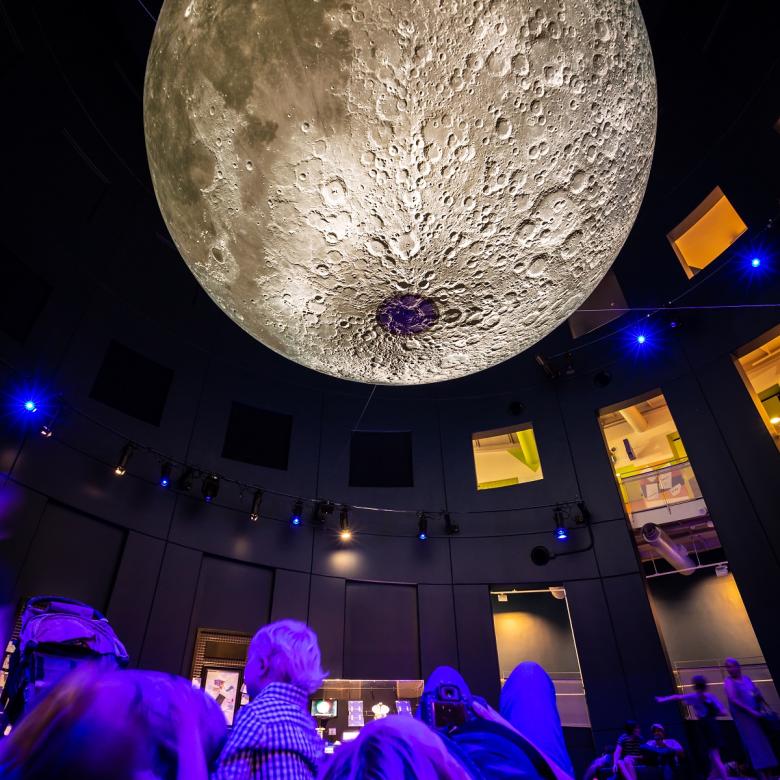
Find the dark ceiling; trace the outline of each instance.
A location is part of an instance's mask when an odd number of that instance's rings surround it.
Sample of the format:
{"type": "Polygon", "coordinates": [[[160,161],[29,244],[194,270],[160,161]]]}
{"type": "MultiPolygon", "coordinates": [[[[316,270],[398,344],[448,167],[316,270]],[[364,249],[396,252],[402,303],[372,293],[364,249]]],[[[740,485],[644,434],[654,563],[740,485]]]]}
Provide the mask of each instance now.
{"type": "MultiPolygon", "coordinates": [[[[190,309],[214,315],[213,307],[176,254],[156,205],[146,163],[142,125],[142,93],[145,59],[160,4],[159,0],[118,0],[91,4],[20,1],[0,5],[0,72],[3,88],[5,251],[33,268],[53,285],[76,278],[85,294],[116,296],[168,328],[175,312],[190,309]],[[132,225],[132,236],[121,233],[124,225],[132,225]],[[123,241],[135,249],[123,252],[123,241]]],[[[720,185],[749,224],[751,235],[737,249],[744,252],[777,211],[780,186],[780,136],[773,126],[780,116],[780,4],[723,0],[663,0],[641,3],[650,34],[658,80],[659,116],[656,151],[647,194],[635,227],[614,267],[631,306],[656,306],[691,287],[664,236],[716,185],[720,185]]],[[[250,340],[228,321],[220,333],[263,356],[269,368],[311,382],[340,383],[293,366],[250,340]]],[[[527,354],[475,377],[448,383],[469,391],[512,376],[512,364],[533,358],[527,354]]],[[[690,301],[707,302],[729,293],[733,279],[727,273],[703,285],[710,271],[702,273],[690,301]]],[[[539,345],[546,354],[566,352],[572,344],[565,324],[539,345]]],[[[198,333],[187,332],[180,337],[198,342],[198,333]]]]}

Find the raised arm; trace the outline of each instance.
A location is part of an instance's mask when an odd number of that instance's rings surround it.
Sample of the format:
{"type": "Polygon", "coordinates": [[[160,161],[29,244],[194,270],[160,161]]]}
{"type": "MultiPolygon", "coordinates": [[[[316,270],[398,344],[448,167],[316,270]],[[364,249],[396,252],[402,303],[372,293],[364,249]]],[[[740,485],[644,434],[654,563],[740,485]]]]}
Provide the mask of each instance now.
{"type": "Polygon", "coordinates": [[[664,703],[672,701],[682,701],[687,699],[688,694],[672,694],[674,695],[662,696],[656,696],[655,699],[657,703],[664,703]]]}

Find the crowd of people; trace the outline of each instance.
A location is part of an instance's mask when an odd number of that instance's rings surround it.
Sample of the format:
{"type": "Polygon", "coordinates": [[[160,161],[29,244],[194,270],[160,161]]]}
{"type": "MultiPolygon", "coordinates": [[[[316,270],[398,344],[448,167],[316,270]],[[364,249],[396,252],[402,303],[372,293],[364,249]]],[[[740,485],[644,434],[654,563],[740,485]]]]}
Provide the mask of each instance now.
{"type": "MultiPolygon", "coordinates": [[[[684,774],[684,749],[678,741],[668,737],[663,724],[656,723],[651,726],[652,739],[646,741],[642,738],[640,725],[634,721],[628,721],[614,748],[608,746],[587,770],[585,780],[601,779],[640,780],[640,775],[646,780],[652,775],[659,780],[674,780],[684,774]]],[[[740,662],[730,657],[724,663],[727,674],[724,687],[729,709],[752,773],[760,780],[769,780],[778,765],[769,734],[777,729],[778,722],[777,715],[772,711],[754,681],[742,672],[740,662]]],[[[727,715],[718,698],[710,692],[708,680],[702,674],[691,677],[691,692],[655,697],[658,703],[681,702],[690,707],[696,717],[699,739],[709,762],[708,780],[726,780],[734,774],[741,775],[743,770],[733,761],[733,774],[722,758],[723,740],[719,719],[727,715]]]]}
{"type": "MultiPolygon", "coordinates": [[[[442,666],[428,678],[416,716],[392,715],[368,723],[354,741],[339,746],[334,755],[328,755],[308,711],[309,697],[321,687],[324,677],[316,635],[302,623],[286,620],[260,628],[249,646],[244,678],[250,701],[241,708],[229,734],[218,703],[183,679],[162,673],[106,669],[98,662],[84,665],[62,680],[0,743],[0,778],[11,780],[299,780],[414,780],[487,780],[491,778],[534,780],[574,780],[574,771],[565,744],[551,679],[537,663],[520,663],[503,686],[498,712],[473,693],[456,670],[442,666]]],[[[671,780],[684,754],[680,743],[667,737],[662,724],[653,724],[651,741],[643,742],[637,723],[628,723],[614,750],[607,750],[589,769],[585,780],[597,777],[640,780],[646,766],[659,767],[662,780],[671,780]]],[[[754,683],[730,660],[726,689],[735,722],[761,780],[776,762],[767,738],[762,743],[753,722],[766,706],[754,683]]],[[[701,677],[690,694],[660,697],[659,701],[681,699],[692,707],[706,726],[713,778],[726,779],[716,719],[723,712],[701,677]]]]}

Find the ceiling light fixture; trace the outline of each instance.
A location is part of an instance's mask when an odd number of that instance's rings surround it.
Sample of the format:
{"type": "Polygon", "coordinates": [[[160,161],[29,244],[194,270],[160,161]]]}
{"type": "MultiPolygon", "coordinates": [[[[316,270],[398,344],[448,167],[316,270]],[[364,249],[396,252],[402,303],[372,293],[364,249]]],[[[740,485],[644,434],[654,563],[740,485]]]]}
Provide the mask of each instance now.
{"type": "Polygon", "coordinates": [[[340,522],[339,520],[340,529],[339,538],[344,542],[352,540],[352,534],[349,523],[348,510],[347,506],[342,506],[340,513],[340,522]]]}
{"type": "Polygon", "coordinates": [[[424,541],[428,538],[427,535],[427,515],[424,513],[420,513],[418,516],[418,529],[417,538],[422,541],[424,541]]]}
{"type": "Polygon", "coordinates": [[[291,516],[290,520],[290,524],[295,527],[301,526],[302,520],[302,515],[303,507],[302,503],[299,499],[294,505],[291,516]]]}
{"type": "Polygon", "coordinates": [[[204,475],[201,487],[201,492],[204,499],[207,503],[211,503],[217,495],[219,491],[219,485],[220,479],[218,475],[214,474],[209,474],[205,476],[204,475]]]}
{"type": "Polygon", "coordinates": [[[260,512],[263,496],[263,491],[259,489],[254,492],[249,517],[252,522],[257,522],[260,516],[260,512]]]}
{"type": "Polygon", "coordinates": [[[117,476],[125,476],[128,462],[132,454],[133,450],[132,444],[129,442],[123,446],[114,468],[114,474],[117,476]]]}
{"type": "Polygon", "coordinates": [[[162,487],[166,488],[170,485],[172,470],[172,464],[166,460],[161,466],[159,483],[162,487]]]}

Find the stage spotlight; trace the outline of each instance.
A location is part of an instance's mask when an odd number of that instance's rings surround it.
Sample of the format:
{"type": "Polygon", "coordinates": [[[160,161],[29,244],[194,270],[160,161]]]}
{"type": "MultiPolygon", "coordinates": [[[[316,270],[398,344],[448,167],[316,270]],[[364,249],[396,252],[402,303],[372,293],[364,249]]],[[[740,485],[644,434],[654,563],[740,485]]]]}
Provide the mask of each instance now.
{"type": "Polygon", "coordinates": [[[37,402],[33,399],[29,399],[24,402],[23,407],[26,412],[30,413],[34,413],[38,411],[38,407],[37,402]]]}
{"type": "Polygon", "coordinates": [[[185,467],[185,469],[178,481],[177,486],[178,490],[185,492],[189,492],[191,490],[194,477],[194,473],[193,469],[189,467],[185,467]]]}
{"type": "Polygon", "coordinates": [[[553,516],[555,524],[555,538],[559,541],[566,541],[569,535],[566,527],[563,513],[560,507],[556,507],[554,510],[553,516]]]}
{"type": "Polygon", "coordinates": [[[328,516],[333,513],[335,507],[331,502],[322,500],[317,502],[315,509],[315,514],[314,516],[317,523],[324,525],[328,516]]]}
{"type": "Polygon", "coordinates": [[[759,268],[761,265],[761,258],[760,258],[756,256],[751,259],[750,263],[753,269],[754,268],[759,268]]]}
{"type": "Polygon", "coordinates": [[[301,525],[302,519],[302,503],[299,499],[295,504],[293,508],[292,513],[290,520],[291,525],[296,527],[301,525]]]}
{"type": "Polygon", "coordinates": [[[418,517],[418,529],[417,538],[422,541],[425,541],[427,538],[427,515],[424,513],[420,513],[418,517]]]}
{"type": "Polygon", "coordinates": [[[161,465],[159,482],[160,486],[166,488],[170,485],[172,470],[173,468],[171,463],[166,461],[161,465]]]}
{"type": "Polygon", "coordinates": [[[217,495],[219,491],[219,476],[215,474],[210,474],[203,477],[201,488],[201,492],[204,499],[207,503],[211,503],[217,495]]]}
{"type": "Polygon", "coordinates": [[[53,430],[50,424],[42,424],[40,431],[40,435],[44,438],[51,438],[53,434],[53,430]]]}
{"type": "Polygon", "coordinates": [[[263,491],[259,489],[254,492],[249,516],[251,521],[257,522],[260,516],[260,511],[263,495],[263,491]]]}
{"type": "Polygon", "coordinates": [[[118,476],[125,476],[128,462],[132,454],[133,449],[131,443],[127,442],[122,449],[114,469],[114,474],[118,476]]]}
{"type": "Polygon", "coordinates": [[[348,508],[343,506],[340,513],[340,529],[339,538],[344,542],[352,540],[352,533],[349,525],[348,508]]]}
{"type": "Polygon", "coordinates": [[[451,519],[450,514],[448,512],[444,514],[445,530],[446,535],[454,535],[459,533],[460,529],[458,525],[453,523],[451,519]]]}
{"type": "Polygon", "coordinates": [[[644,333],[641,333],[637,334],[636,339],[637,344],[641,346],[645,344],[647,340],[646,336],[644,333]]]}
{"type": "Polygon", "coordinates": [[[535,361],[542,369],[549,379],[556,379],[559,375],[558,370],[553,367],[542,353],[535,356],[535,361]]]}

